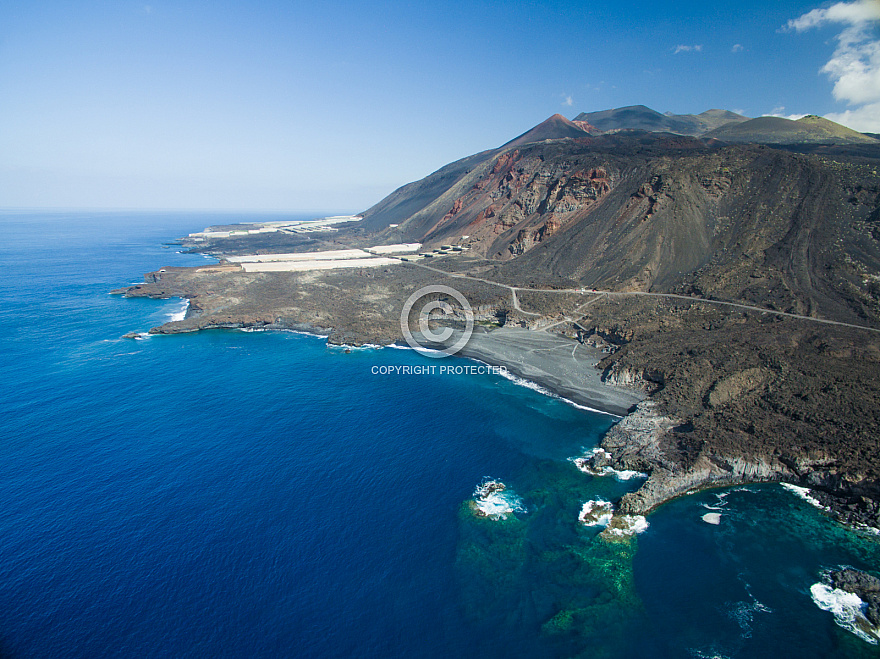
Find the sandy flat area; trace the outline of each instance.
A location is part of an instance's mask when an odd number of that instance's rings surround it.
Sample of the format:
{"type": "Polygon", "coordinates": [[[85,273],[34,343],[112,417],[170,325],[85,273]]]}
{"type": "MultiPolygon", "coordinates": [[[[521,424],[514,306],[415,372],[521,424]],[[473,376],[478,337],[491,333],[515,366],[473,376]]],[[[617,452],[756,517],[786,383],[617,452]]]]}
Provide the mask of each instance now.
{"type": "MultiPolygon", "coordinates": [[[[556,394],[581,405],[623,417],[646,396],[641,392],[608,385],[602,382],[600,371],[594,367],[606,354],[600,350],[554,334],[518,328],[503,328],[487,331],[476,328],[467,345],[457,354],[477,359],[492,365],[505,366],[510,373],[540,385],[556,394]]],[[[460,335],[457,331],[449,343],[454,342],[460,335]]]]}
{"type": "Polygon", "coordinates": [[[284,262],[307,261],[343,260],[372,258],[372,255],[360,249],[350,249],[348,250],[334,250],[318,252],[288,253],[266,254],[239,256],[228,256],[227,261],[239,263],[284,262]]]}
{"type": "Polygon", "coordinates": [[[326,270],[342,268],[375,267],[400,264],[400,260],[382,257],[369,258],[303,261],[292,261],[244,262],[240,265],[245,272],[297,272],[315,270],[326,270]]]}

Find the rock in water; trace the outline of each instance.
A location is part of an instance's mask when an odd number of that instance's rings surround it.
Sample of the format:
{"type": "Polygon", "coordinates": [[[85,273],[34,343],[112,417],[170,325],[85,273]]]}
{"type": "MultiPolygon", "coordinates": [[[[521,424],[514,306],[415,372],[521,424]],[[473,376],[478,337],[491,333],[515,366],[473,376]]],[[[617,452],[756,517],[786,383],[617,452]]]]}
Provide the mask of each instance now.
{"type": "Polygon", "coordinates": [[[859,570],[849,568],[842,570],[830,572],[833,587],[857,595],[867,606],[864,613],[869,622],[876,627],[880,626],[880,579],[859,570]]]}

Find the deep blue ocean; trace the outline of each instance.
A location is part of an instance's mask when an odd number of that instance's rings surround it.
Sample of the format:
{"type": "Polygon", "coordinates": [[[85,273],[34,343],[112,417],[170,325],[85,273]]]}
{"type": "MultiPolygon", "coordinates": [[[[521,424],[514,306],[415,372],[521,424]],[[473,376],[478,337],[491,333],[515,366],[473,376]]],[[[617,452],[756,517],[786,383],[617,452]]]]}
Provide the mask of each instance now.
{"type": "Polygon", "coordinates": [[[202,256],[181,254],[161,244],[206,226],[260,217],[181,214],[0,212],[0,374],[0,657],[840,657],[877,656],[877,649],[841,626],[811,600],[810,589],[828,568],[847,565],[876,572],[880,567],[878,538],[848,531],[778,484],[705,492],[670,502],[648,518],[648,529],[623,542],[607,543],[577,520],[584,501],[616,498],[641,482],[585,475],[569,460],[592,448],[616,419],[572,406],[497,376],[376,376],[372,366],[437,363],[406,349],[331,349],[322,338],[286,332],[217,331],[134,340],[120,336],[159,325],[181,309],[181,300],[127,299],[107,294],[162,266],[206,263],[202,256]],[[476,517],[469,502],[486,477],[502,481],[524,508],[503,520],[476,517]]]}

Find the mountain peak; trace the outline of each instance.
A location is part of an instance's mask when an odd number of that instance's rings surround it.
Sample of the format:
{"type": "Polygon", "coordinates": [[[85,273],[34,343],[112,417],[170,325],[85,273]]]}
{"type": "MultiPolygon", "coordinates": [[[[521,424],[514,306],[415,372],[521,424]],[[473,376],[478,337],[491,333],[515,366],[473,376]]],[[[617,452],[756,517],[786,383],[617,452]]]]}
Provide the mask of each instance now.
{"type": "Polygon", "coordinates": [[[586,130],[559,113],[553,115],[523,134],[503,145],[503,147],[519,146],[523,144],[542,141],[550,139],[558,139],[570,137],[585,137],[590,134],[586,130]]]}

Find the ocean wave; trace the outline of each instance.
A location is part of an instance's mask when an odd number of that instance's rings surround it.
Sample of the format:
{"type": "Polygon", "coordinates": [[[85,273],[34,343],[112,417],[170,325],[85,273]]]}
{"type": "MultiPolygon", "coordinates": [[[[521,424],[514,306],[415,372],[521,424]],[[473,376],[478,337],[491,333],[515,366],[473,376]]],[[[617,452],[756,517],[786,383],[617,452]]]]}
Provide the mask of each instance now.
{"type": "Polygon", "coordinates": [[[821,510],[827,511],[830,510],[817,499],[810,494],[811,490],[805,487],[802,487],[787,483],[781,483],[783,488],[793,493],[798,497],[807,502],[811,505],[821,510]]]}
{"type": "MultiPolygon", "coordinates": [[[[534,382],[513,374],[508,371],[506,365],[498,365],[497,367],[506,369],[497,374],[518,386],[530,389],[545,396],[559,400],[575,408],[618,418],[624,418],[619,415],[609,412],[581,404],[557,394],[542,386],[534,382]]],[[[414,349],[408,345],[397,343],[392,343],[382,347],[406,350],[414,350],[419,353],[440,354],[444,351],[427,348],[422,348],[414,349]]],[[[492,368],[497,366],[489,363],[473,357],[467,357],[465,358],[492,368]]]]}
{"type": "MultiPolygon", "coordinates": [[[[534,382],[521,377],[506,370],[498,374],[518,386],[524,387],[546,396],[559,400],[568,404],[575,408],[618,418],[622,418],[621,416],[602,410],[581,404],[557,394],[534,382]]],[[[471,358],[474,362],[485,363],[480,360],[471,358]]]]}
{"type": "Polygon", "coordinates": [[[475,515],[495,520],[506,520],[513,513],[525,514],[527,510],[522,501],[516,494],[501,481],[486,477],[477,487],[474,492],[473,508],[475,515]]]}
{"type": "Polygon", "coordinates": [[[645,532],[648,528],[649,524],[645,517],[641,515],[615,515],[603,532],[603,535],[611,537],[624,537],[631,536],[645,532]]]}
{"type": "Polygon", "coordinates": [[[569,459],[577,468],[584,473],[594,476],[612,476],[619,481],[626,481],[636,478],[647,478],[647,474],[641,472],[630,470],[618,470],[606,465],[600,468],[596,468],[591,464],[591,460],[596,457],[611,460],[611,454],[598,446],[583,456],[569,459]]]}
{"type": "Polygon", "coordinates": [[[707,503],[700,504],[702,508],[712,511],[722,511],[726,507],[728,503],[727,498],[729,491],[726,492],[715,493],[716,501],[714,505],[707,503]]]}
{"type": "Polygon", "coordinates": [[[836,624],[858,636],[870,644],[875,645],[880,637],[880,629],[873,627],[864,614],[866,605],[858,595],[820,583],[815,583],[810,589],[811,598],[818,607],[833,614],[836,624]]]}
{"type": "Polygon", "coordinates": [[[579,521],[586,526],[596,526],[607,527],[611,521],[613,516],[613,505],[608,501],[600,499],[596,499],[585,502],[578,517],[579,521]]]}
{"type": "Polygon", "coordinates": [[[180,321],[184,320],[190,304],[190,301],[187,299],[182,299],[180,302],[179,308],[169,314],[169,322],[173,322],[180,321]]]}
{"type": "Polygon", "coordinates": [[[239,332],[250,333],[276,332],[293,334],[327,340],[327,334],[320,334],[303,330],[292,329],[288,328],[268,327],[241,327],[234,330],[239,332]]]}

